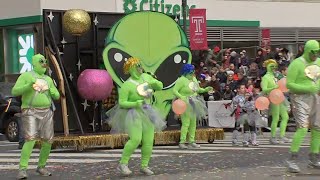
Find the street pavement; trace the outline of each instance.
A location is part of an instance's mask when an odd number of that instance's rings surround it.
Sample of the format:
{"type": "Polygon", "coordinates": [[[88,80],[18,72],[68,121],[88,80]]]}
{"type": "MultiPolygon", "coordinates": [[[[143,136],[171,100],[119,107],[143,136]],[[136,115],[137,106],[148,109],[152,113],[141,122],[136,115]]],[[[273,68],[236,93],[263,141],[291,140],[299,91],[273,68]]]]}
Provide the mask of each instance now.
{"type": "MultiPolygon", "coordinates": [[[[144,176],[139,171],[140,150],[137,150],[129,164],[129,166],[134,173],[128,177],[122,177],[116,169],[118,161],[121,156],[121,149],[107,149],[99,148],[78,152],[72,149],[67,149],[53,150],[48,161],[48,167],[53,173],[53,177],[40,177],[35,172],[39,151],[38,149],[34,150],[31,159],[28,173],[29,179],[36,180],[77,180],[84,179],[88,180],[95,179],[142,179],[171,180],[184,179],[188,180],[199,179],[222,179],[231,180],[246,179],[250,180],[263,179],[305,179],[310,180],[315,179],[320,180],[320,170],[307,168],[307,163],[308,151],[310,136],[307,136],[301,149],[300,164],[303,173],[296,174],[286,173],[285,162],[288,156],[288,152],[290,144],[278,145],[269,145],[270,132],[258,136],[261,145],[257,147],[244,147],[240,146],[236,147],[231,146],[231,133],[226,133],[226,140],[216,140],[213,144],[202,143],[200,149],[179,150],[177,146],[155,146],[150,166],[155,173],[155,176],[144,176]]],[[[15,179],[18,167],[19,159],[21,151],[17,149],[17,143],[12,143],[5,141],[0,141],[0,179],[7,180],[15,179]]],[[[289,138],[294,134],[289,133],[289,138]]]]}

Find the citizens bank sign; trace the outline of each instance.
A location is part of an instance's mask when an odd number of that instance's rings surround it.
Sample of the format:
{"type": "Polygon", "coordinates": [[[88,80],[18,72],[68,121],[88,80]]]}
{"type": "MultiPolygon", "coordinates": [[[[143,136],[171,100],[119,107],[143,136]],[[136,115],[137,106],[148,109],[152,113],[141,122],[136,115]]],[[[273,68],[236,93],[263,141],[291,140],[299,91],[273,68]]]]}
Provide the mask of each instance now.
{"type": "MultiPolygon", "coordinates": [[[[178,15],[180,15],[182,12],[182,5],[180,4],[174,4],[166,3],[166,1],[164,0],[123,0],[123,9],[125,13],[129,13],[137,11],[145,11],[143,10],[156,11],[161,12],[171,16],[178,15]]],[[[188,5],[186,6],[187,16],[189,16],[189,9],[193,9],[196,8],[196,5],[188,5]]]]}

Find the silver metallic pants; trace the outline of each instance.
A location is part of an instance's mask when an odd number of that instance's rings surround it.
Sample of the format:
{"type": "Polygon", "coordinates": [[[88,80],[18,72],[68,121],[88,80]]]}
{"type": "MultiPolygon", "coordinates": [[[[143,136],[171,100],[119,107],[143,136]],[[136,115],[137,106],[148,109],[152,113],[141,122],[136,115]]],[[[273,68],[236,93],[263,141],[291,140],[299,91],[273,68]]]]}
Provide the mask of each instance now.
{"type": "Polygon", "coordinates": [[[22,112],[22,125],[23,133],[25,140],[34,140],[39,139],[44,140],[50,142],[52,142],[54,135],[53,113],[53,111],[49,108],[43,109],[39,109],[31,108],[29,109],[23,109],[22,112]]]}
{"type": "Polygon", "coordinates": [[[292,106],[292,110],[297,126],[297,128],[313,128],[319,130],[320,130],[320,99],[319,95],[315,94],[291,94],[290,97],[291,102],[292,106]]]}

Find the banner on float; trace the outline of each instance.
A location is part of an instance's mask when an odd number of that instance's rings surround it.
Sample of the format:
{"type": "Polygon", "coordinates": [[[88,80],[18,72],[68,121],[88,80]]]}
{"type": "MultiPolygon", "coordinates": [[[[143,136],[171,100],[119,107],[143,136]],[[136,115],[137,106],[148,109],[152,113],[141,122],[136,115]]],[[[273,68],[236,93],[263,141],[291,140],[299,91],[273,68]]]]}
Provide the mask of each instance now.
{"type": "Polygon", "coordinates": [[[190,48],[193,50],[206,50],[208,49],[207,38],[207,32],[206,13],[206,9],[190,9],[189,14],[189,23],[190,43],[190,48]]]}
{"type": "Polygon", "coordinates": [[[208,123],[210,127],[223,128],[234,128],[235,126],[235,117],[231,115],[233,111],[233,108],[229,105],[231,102],[231,100],[225,100],[221,101],[209,101],[207,102],[208,106],[208,119],[209,123],[208,123]]]}

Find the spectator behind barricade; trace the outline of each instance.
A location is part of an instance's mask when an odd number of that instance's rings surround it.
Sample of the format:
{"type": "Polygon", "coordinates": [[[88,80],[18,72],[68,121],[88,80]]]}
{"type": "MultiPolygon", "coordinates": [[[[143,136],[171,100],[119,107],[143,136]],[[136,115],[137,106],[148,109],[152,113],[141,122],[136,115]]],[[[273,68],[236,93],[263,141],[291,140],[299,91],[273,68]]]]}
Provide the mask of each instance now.
{"type": "Polygon", "coordinates": [[[200,61],[199,64],[199,66],[195,65],[195,73],[198,78],[202,72],[205,65],[204,61],[200,61]]]}
{"type": "Polygon", "coordinates": [[[246,51],[244,50],[243,49],[241,53],[240,51],[240,61],[241,61],[239,66],[238,64],[238,69],[241,65],[244,66],[248,66],[249,64],[249,60],[246,54],[246,51]]]}
{"type": "Polygon", "coordinates": [[[235,92],[231,90],[230,86],[228,85],[226,85],[225,88],[223,95],[223,100],[232,100],[233,98],[234,96],[235,98],[235,92]]]}
{"type": "Polygon", "coordinates": [[[230,64],[229,69],[230,70],[234,72],[235,72],[236,68],[234,64],[230,64]]]}
{"type": "Polygon", "coordinates": [[[267,50],[266,51],[265,60],[272,59],[274,59],[274,55],[271,51],[270,47],[269,47],[265,49],[267,50]]]}
{"type": "Polygon", "coordinates": [[[281,64],[287,66],[289,65],[291,60],[291,56],[288,49],[284,48],[282,48],[280,53],[279,53],[281,60],[281,64]]]}
{"type": "Polygon", "coordinates": [[[223,65],[224,68],[228,68],[230,65],[230,56],[227,52],[224,56],[222,61],[223,65]]]}
{"type": "Polygon", "coordinates": [[[304,45],[300,45],[298,48],[298,52],[295,58],[297,58],[301,56],[302,56],[302,55],[304,51],[304,45]]]}
{"type": "Polygon", "coordinates": [[[248,75],[249,68],[247,66],[243,66],[243,65],[239,67],[239,72],[243,73],[245,77],[246,76],[248,75]]]}
{"type": "Polygon", "coordinates": [[[237,74],[238,77],[237,84],[239,86],[242,84],[246,85],[248,81],[247,79],[242,72],[239,71],[237,74]]]}
{"type": "Polygon", "coordinates": [[[224,68],[222,67],[224,66],[220,66],[219,69],[219,71],[216,75],[217,80],[221,83],[226,83],[227,79],[227,74],[224,68]]]}
{"type": "Polygon", "coordinates": [[[257,79],[259,76],[259,68],[257,64],[258,63],[253,62],[255,63],[251,63],[249,67],[248,78],[257,79]]]}
{"type": "Polygon", "coordinates": [[[214,50],[209,50],[206,60],[206,66],[210,68],[211,70],[211,68],[216,66],[217,64],[222,65],[222,55],[224,54],[225,50],[221,50],[218,46],[216,46],[212,49],[214,50]]]}
{"type": "Polygon", "coordinates": [[[232,51],[230,54],[230,64],[236,64],[238,61],[239,57],[236,51],[232,51]]]}
{"type": "Polygon", "coordinates": [[[227,79],[226,86],[229,86],[232,91],[236,90],[237,84],[237,83],[234,79],[234,77],[233,77],[235,73],[232,71],[227,71],[227,79]]]}
{"type": "Polygon", "coordinates": [[[262,49],[258,49],[257,51],[257,55],[254,61],[258,66],[259,68],[263,66],[262,65],[264,61],[263,50],[262,49]]]}
{"type": "Polygon", "coordinates": [[[277,77],[275,77],[279,80],[286,77],[287,75],[287,71],[288,67],[286,66],[280,66],[279,69],[279,73],[277,77]]]}
{"type": "Polygon", "coordinates": [[[207,92],[203,94],[204,98],[206,101],[211,100],[209,101],[214,100],[221,100],[222,96],[220,92],[220,85],[219,80],[218,82],[214,74],[212,74],[210,78],[210,80],[208,80],[208,78],[203,81],[203,79],[200,84],[200,85],[202,88],[209,87],[209,86],[213,88],[213,92],[207,92]],[[210,98],[209,98],[210,96],[212,97],[210,98]],[[213,99],[210,99],[212,98],[213,96],[213,99]]]}

